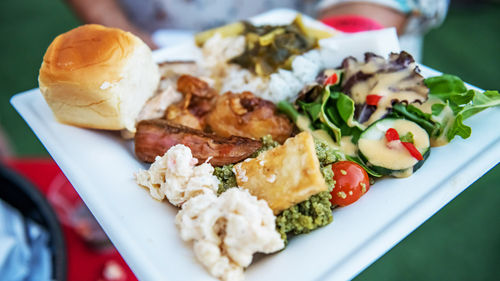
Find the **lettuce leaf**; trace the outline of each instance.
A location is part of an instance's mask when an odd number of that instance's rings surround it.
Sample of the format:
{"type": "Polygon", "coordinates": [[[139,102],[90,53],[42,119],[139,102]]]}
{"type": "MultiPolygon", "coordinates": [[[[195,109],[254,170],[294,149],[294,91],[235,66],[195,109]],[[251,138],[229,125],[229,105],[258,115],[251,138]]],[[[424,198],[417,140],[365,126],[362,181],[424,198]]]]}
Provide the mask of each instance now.
{"type": "Polygon", "coordinates": [[[450,141],[457,136],[459,136],[465,139],[471,136],[471,128],[462,122],[468,118],[478,113],[487,108],[500,105],[500,95],[498,91],[488,91],[482,92],[472,89],[467,89],[466,85],[461,79],[453,75],[445,74],[440,76],[432,77],[425,79],[425,83],[430,89],[429,97],[439,98],[440,102],[434,103],[431,107],[432,114],[422,112],[420,109],[412,105],[407,105],[400,103],[393,105],[393,110],[392,115],[396,117],[401,117],[415,122],[427,131],[430,137],[433,142],[442,144],[450,141]]]}
{"type": "Polygon", "coordinates": [[[435,122],[432,118],[431,114],[424,113],[416,107],[412,105],[406,105],[399,103],[393,105],[393,117],[404,118],[414,122],[421,126],[425,130],[426,130],[430,137],[439,135],[441,125],[439,122],[435,122]]]}
{"type": "Polygon", "coordinates": [[[339,96],[336,105],[338,111],[343,120],[348,127],[357,127],[361,130],[367,129],[366,128],[366,127],[354,119],[355,108],[355,104],[353,100],[348,96],[342,93],[339,93],[339,96]]]}
{"type": "Polygon", "coordinates": [[[437,138],[445,136],[448,142],[452,140],[455,136],[459,136],[465,139],[471,136],[471,128],[464,124],[463,121],[487,108],[500,105],[500,95],[498,91],[488,91],[482,92],[472,89],[467,89],[466,85],[461,79],[453,75],[445,74],[440,76],[432,77],[425,79],[425,84],[429,87],[430,95],[438,98],[442,100],[443,104],[434,104],[432,107],[432,115],[426,120],[440,126],[438,134],[431,134],[431,137],[437,138]],[[451,109],[452,114],[446,108],[451,109]]]}
{"type": "Polygon", "coordinates": [[[464,106],[460,113],[463,117],[464,120],[482,111],[487,108],[500,105],[500,93],[497,91],[486,91],[482,93],[475,90],[470,90],[467,92],[473,92],[472,103],[468,104],[464,106]]]}
{"type": "Polygon", "coordinates": [[[323,92],[321,108],[320,119],[323,125],[326,125],[329,130],[333,134],[335,138],[335,142],[340,146],[341,135],[341,131],[339,127],[342,119],[340,115],[336,109],[333,96],[338,98],[339,92],[330,93],[329,88],[327,86],[323,92]]]}

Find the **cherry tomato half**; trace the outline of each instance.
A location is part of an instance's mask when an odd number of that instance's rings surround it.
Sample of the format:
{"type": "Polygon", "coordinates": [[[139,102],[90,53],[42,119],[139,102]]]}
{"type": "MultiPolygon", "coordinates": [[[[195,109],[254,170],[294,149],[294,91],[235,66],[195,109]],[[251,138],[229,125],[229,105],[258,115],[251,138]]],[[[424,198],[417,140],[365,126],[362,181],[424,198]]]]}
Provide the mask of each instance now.
{"type": "Polygon", "coordinates": [[[331,202],[333,205],[346,206],[355,202],[368,191],[370,186],[368,174],[366,172],[361,166],[354,162],[348,161],[340,161],[332,164],[332,169],[334,174],[335,186],[331,193],[332,197],[331,202]]]}

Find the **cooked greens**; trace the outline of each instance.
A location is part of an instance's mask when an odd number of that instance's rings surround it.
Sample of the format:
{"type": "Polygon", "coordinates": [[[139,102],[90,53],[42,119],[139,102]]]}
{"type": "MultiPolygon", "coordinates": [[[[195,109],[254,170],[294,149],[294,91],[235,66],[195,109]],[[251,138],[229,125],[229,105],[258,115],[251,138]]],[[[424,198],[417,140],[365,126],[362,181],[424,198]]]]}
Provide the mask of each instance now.
{"type": "Polygon", "coordinates": [[[292,62],[295,56],[302,54],[318,46],[318,38],[310,34],[304,26],[302,22],[301,16],[297,16],[291,24],[280,26],[272,26],[270,25],[256,26],[244,21],[245,28],[241,35],[244,35],[246,40],[244,52],[230,61],[252,71],[257,74],[263,76],[269,75],[275,72],[280,68],[287,69],[291,69],[292,62]]]}
{"type": "Polygon", "coordinates": [[[245,29],[245,24],[242,22],[236,22],[234,23],[228,24],[223,26],[207,30],[199,33],[195,35],[195,43],[199,46],[203,46],[204,43],[211,37],[218,33],[223,37],[228,37],[237,36],[243,33],[245,29]]]}

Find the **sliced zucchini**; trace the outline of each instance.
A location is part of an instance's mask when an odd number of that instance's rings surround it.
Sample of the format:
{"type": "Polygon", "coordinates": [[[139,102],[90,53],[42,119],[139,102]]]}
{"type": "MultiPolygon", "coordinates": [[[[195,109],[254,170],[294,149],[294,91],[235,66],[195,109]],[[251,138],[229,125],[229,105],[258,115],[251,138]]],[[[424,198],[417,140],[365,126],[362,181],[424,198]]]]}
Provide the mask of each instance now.
{"type": "Polygon", "coordinates": [[[360,136],[358,143],[359,155],[366,165],[378,173],[385,175],[390,175],[396,177],[408,177],[419,168],[427,158],[430,153],[430,142],[428,133],[424,129],[414,122],[404,119],[386,118],[378,121],[369,126],[360,136]],[[423,157],[420,161],[413,157],[401,143],[396,143],[389,148],[385,136],[386,131],[391,128],[394,128],[400,136],[407,135],[410,131],[413,136],[413,143],[416,149],[420,152],[423,157]]]}

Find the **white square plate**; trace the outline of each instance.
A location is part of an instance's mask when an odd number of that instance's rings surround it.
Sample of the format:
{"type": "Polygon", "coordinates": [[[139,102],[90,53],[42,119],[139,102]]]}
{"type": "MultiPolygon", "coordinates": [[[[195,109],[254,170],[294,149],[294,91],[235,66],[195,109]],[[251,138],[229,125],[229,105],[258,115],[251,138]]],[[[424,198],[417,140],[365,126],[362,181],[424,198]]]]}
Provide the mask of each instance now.
{"type": "MultiPolygon", "coordinates": [[[[246,271],[247,280],[342,280],[352,278],[396,244],[496,164],[500,158],[500,130],[492,128],[492,122],[500,119],[500,109],[494,108],[483,112],[467,120],[466,124],[472,127],[472,135],[468,140],[455,139],[445,147],[433,148],[430,157],[420,170],[410,177],[403,179],[383,179],[377,182],[366,195],[352,206],[334,209],[334,222],[311,233],[293,238],[284,251],[258,259],[246,271]]],[[[190,246],[181,240],[174,223],[177,208],[153,200],[145,189],[140,188],[135,184],[133,176],[137,170],[148,168],[135,159],[131,142],[122,140],[117,133],[83,129],[57,123],[38,88],[13,96],[11,102],[39,138],[88,206],[131,268],[140,280],[214,280],[195,259],[190,246]]],[[[161,50],[155,53],[156,58],[180,59],[189,57],[190,50],[182,47],[161,50]]],[[[287,20],[294,15],[287,11],[280,10],[267,13],[262,18],[277,18],[287,20]]],[[[437,71],[421,66],[423,76],[439,75],[437,71]]]]}

